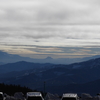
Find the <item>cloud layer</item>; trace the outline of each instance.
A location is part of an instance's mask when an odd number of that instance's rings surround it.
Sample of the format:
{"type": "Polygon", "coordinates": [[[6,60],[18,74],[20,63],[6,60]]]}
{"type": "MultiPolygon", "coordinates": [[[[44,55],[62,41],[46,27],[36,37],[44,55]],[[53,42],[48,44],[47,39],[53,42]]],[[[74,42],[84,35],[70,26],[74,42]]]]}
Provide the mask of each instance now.
{"type": "Polygon", "coordinates": [[[100,44],[100,1],[98,0],[62,0],[64,1],[58,0],[28,0],[30,1],[24,0],[9,0],[9,2],[6,0],[0,0],[0,49],[11,53],[15,53],[20,54],[23,52],[23,54],[37,54],[56,55],[61,55],[65,56],[70,55],[94,55],[99,54],[99,50],[97,52],[95,48],[99,48],[100,44]],[[74,48],[72,53],[68,48],[71,48],[70,47],[74,48]],[[77,48],[79,48],[79,47],[83,48],[83,49],[77,49],[81,52],[76,52],[77,48]],[[90,47],[93,49],[87,49],[86,47],[90,47]],[[87,50],[82,50],[84,49],[85,46],[86,49],[87,50]],[[64,50],[60,49],[64,47],[64,50]],[[71,52],[66,52],[69,50],[71,52]]]}
{"type": "Polygon", "coordinates": [[[100,13],[99,15],[100,9],[100,1],[98,0],[80,0],[62,0],[64,1],[58,0],[39,0],[29,0],[31,1],[23,0],[9,0],[9,2],[6,0],[0,0],[0,20],[2,20],[2,22],[6,22],[4,24],[8,22],[9,25],[10,24],[18,24],[18,23],[23,25],[23,23],[31,24],[29,23],[36,24],[41,24],[39,23],[46,24],[98,24],[100,20],[100,13]],[[9,23],[10,20],[11,23],[9,23]]]}

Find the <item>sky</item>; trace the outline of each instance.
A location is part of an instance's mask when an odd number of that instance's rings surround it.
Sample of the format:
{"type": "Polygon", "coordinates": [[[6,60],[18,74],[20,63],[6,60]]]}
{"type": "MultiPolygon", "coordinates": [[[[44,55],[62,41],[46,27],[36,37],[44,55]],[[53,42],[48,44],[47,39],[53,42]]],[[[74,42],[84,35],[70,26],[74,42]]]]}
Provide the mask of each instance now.
{"type": "Polygon", "coordinates": [[[100,55],[100,0],[0,0],[0,50],[12,54],[16,54],[27,57],[36,58],[45,58],[49,56],[53,58],[79,58],[97,55],[100,55]]]}

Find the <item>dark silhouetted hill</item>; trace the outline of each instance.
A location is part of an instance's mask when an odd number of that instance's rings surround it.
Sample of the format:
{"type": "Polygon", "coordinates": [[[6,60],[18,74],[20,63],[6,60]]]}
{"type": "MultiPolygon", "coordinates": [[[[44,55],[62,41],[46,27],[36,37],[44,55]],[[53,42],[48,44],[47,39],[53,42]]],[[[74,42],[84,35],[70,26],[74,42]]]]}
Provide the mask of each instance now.
{"type": "Polygon", "coordinates": [[[15,92],[21,92],[25,94],[28,92],[35,91],[29,88],[24,86],[25,87],[23,87],[19,85],[11,85],[13,84],[8,85],[3,83],[0,83],[0,91],[9,95],[14,95],[15,92]]]}
{"type": "Polygon", "coordinates": [[[38,89],[43,90],[44,82],[45,80],[46,84],[46,91],[49,92],[50,90],[51,94],[53,92],[59,93],[68,92],[77,92],[79,93],[88,92],[92,94],[98,93],[100,89],[99,90],[100,76],[100,58],[95,58],[97,59],[93,59],[86,61],[78,63],[68,64],[70,65],[58,64],[53,64],[47,63],[43,64],[39,63],[32,63],[24,61],[22,61],[14,63],[10,63],[2,65],[0,65],[0,81],[1,83],[12,84],[18,85],[19,84],[22,86],[26,86],[34,90],[34,89],[38,89]]]}

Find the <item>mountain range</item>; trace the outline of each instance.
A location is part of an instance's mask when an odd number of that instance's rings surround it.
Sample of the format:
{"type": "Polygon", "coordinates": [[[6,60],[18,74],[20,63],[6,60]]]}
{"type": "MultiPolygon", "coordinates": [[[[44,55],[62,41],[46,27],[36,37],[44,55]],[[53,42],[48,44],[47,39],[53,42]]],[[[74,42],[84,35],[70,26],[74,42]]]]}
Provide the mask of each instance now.
{"type": "Polygon", "coordinates": [[[22,61],[17,62],[13,63],[9,63],[1,65],[0,66],[0,83],[12,84],[16,84],[16,85],[20,84],[22,86],[26,86],[32,89],[42,90],[43,92],[44,84],[45,81],[45,87],[47,92],[49,92],[61,94],[65,92],[78,92],[76,93],[88,92],[93,95],[94,95],[100,91],[99,87],[100,79],[100,58],[95,58],[97,59],[93,59],[86,61],[78,63],[68,64],[59,64],[41,63],[37,63],[22,61]]]}
{"type": "Polygon", "coordinates": [[[7,52],[0,51],[0,66],[1,64],[12,63],[20,61],[24,61],[38,63],[47,63],[60,64],[69,64],[73,63],[86,61],[92,59],[99,58],[100,56],[100,55],[92,56],[92,57],[78,58],[60,58],[54,59],[50,57],[45,58],[43,59],[39,59],[26,57],[18,56],[20,55],[11,54],[5,53],[7,52]]]}

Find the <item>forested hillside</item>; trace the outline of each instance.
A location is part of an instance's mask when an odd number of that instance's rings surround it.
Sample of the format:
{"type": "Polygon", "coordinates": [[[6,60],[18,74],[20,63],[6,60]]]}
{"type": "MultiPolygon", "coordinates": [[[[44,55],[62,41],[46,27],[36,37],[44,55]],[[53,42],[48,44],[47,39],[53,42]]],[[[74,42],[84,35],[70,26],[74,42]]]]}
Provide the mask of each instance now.
{"type": "Polygon", "coordinates": [[[36,91],[29,88],[24,86],[24,87],[19,86],[21,85],[11,85],[13,84],[8,85],[3,83],[0,83],[0,91],[9,95],[14,95],[15,92],[21,92],[25,94],[27,94],[25,93],[31,91],[29,92],[34,91],[36,91]]]}

